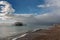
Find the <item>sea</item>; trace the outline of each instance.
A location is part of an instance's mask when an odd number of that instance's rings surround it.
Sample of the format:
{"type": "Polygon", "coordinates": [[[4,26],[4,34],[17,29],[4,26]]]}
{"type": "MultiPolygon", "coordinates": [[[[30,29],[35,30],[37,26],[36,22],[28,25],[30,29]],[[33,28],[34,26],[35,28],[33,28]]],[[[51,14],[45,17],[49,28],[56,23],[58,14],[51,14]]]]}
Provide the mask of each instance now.
{"type": "Polygon", "coordinates": [[[28,26],[24,25],[26,26],[0,26],[0,38],[1,38],[14,35],[16,34],[23,33],[29,31],[31,31],[39,29],[45,29],[51,26],[44,26],[46,25],[40,26],[42,25],[37,26],[33,26],[31,25],[32,26],[28,26]]]}

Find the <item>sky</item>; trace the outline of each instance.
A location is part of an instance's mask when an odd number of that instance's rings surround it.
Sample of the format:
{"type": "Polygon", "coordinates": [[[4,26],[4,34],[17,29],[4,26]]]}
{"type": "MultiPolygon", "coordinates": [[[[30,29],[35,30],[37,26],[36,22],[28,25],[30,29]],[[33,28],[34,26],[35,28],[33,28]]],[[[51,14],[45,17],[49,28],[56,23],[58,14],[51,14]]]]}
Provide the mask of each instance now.
{"type": "MultiPolygon", "coordinates": [[[[9,15],[5,15],[5,16],[1,18],[6,19],[7,19],[7,20],[5,20],[6,23],[7,21],[8,20],[9,23],[9,21],[10,19],[10,22],[11,22],[15,21],[13,20],[23,22],[29,24],[35,24],[33,25],[37,24],[35,25],[46,24],[51,24],[60,23],[60,0],[5,0],[8,2],[2,2],[2,4],[5,4],[9,6],[6,6],[5,10],[3,7],[3,14],[6,10],[7,13],[14,13],[12,12],[17,13],[16,14],[8,16],[9,15]],[[11,17],[13,18],[9,19],[7,18],[9,18],[11,17]],[[9,5],[9,3],[10,3],[10,4],[9,5]],[[9,10],[8,11],[8,9],[9,9],[9,10]],[[15,9],[15,12],[14,11],[15,9]],[[36,16],[36,14],[37,14],[37,15],[36,16]],[[6,16],[7,16],[7,17],[6,18],[6,16]]],[[[1,5],[1,1],[0,3],[1,5]]],[[[4,21],[3,21],[3,22],[4,22],[4,21]]]]}
{"type": "Polygon", "coordinates": [[[44,9],[42,8],[38,8],[37,5],[42,4],[44,4],[44,0],[5,0],[8,1],[10,3],[15,10],[15,13],[19,13],[22,14],[20,13],[27,14],[25,13],[29,14],[34,13],[32,14],[38,13],[36,14],[43,13],[44,9]]]}

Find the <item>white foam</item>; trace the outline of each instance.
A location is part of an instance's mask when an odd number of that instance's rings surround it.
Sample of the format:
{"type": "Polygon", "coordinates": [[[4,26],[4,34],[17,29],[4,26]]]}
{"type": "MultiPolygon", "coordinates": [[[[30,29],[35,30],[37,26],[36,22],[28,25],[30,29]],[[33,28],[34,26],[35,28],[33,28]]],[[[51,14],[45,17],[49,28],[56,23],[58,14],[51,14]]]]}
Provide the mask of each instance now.
{"type": "Polygon", "coordinates": [[[12,39],[12,40],[16,40],[16,39],[26,36],[28,34],[24,34],[20,36],[12,39]]]}

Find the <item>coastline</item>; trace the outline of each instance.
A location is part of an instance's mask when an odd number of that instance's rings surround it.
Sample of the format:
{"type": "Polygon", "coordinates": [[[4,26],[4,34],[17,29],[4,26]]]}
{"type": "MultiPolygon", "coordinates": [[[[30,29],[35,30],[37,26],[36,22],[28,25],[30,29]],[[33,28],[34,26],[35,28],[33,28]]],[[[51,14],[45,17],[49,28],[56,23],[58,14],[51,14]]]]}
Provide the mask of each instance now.
{"type": "Polygon", "coordinates": [[[50,28],[46,29],[39,29],[26,32],[18,34],[4,38],[1,40],[57,40],[55,39],[60,40],[60,25],[54,25],[50,28]]]}

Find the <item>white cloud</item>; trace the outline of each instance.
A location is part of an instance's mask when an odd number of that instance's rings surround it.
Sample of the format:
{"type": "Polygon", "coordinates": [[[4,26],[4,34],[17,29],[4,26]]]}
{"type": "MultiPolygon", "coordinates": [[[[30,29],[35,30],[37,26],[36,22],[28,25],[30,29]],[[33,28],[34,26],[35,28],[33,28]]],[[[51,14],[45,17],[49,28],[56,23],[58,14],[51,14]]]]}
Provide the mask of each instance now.
{"type": "MultiPolygon", "coordinates": [[[[44,14],[40,14],[40,15],[33,15],[33,14],[11,14],[10,16],[9,14],[5,15],[3,18],[6,16],[6,18],[5,18],[6,20],[5,20],[5,23],[7,21],[9,22],[10,19],[10,22],[15,22],[16,21],[22,22],[27,24],[47,24],[47,23],[60,23],[60,11],[59,10],[60,10],[60,7],[58,6],[59,5],[58,2],[59,0],[56,0],[57,1],[57,5],[56,2],[54,0],[51,0],[50,1],[48,0],[48,2],[47,1],[45,5],[38,5],[37,7],[43,7],[44,9],[45,7],[47,8],[48,7],[51,8],[52,11],[51,12],[45,13],[44,14]],[[53,5],[53,6],[50,6],[53,5]],[[53,7],[51,8],[51,7],[53,7]],[[48,3],[48,4],[47,4],[48,3]],[[56,5],[55,4],[56,4],[56,5]],[[56,6],[57,6],[57,7],[56,6]],[[52,8],[53,8],[53,9],[52,8]],[[8,18],[7,18],[8,17],[8,18]]],[[[13,9],[9,3],[9,7],[8,8],[10,9],[7,11],[7,13],[9,12],[9,13],[13,13],[14,12],[14,10],[13,11],[9,11],[13,9]],[[12,8],[12,9],[11,8],[12,8]]],[[[5,2],[6,4],[8,3],[5,2]]]]}
{"type": "Polygon", "coordinates": [[[53,6],[60,7],[60,0],[45,0],[46,4],[50,4],[48,5],[53,6]]]}
{"type": "Polygon", "coordinates": [[[5,7],[1,6],[2,11],[1,9],[1,14],[8,14],[9,12],[9,14],[14,12],[15,11],[12,7],[11,4],[10,4],[6,1],[0,1],[0,5],[5,5],[3,6],[5,7]]]}
{"type": "Polygon", "coordinates": [[[50,7],[50,5],[48,4],[44,4],[42,5],[37,5],[37,7],[42,8],[50,7]]]}
{"type": "Polygon", "coordinates": [[[48,8],[47,11],[48,9],[49,11],[49,7],[51,11],[47,13],[45,13],[41,15],[37,15],[36,17],[38,21],[39,24],[39,22],[42,23],[60,23],[59,19],[60,21],[60,0],[45,0],[45,2],[44,7],[47,8],[48,8]]]}
{"type": "Polygon", "coordinates": [[[1,9],[0,12],[0,19],[5,20],[5,18],[9,18],[8,17],[4,15],[6,15],[14,13],[15,10],[12,8],[11,4],[10,4],[6,1],[0,1],[0,5],[1,8],[0,9],[1,9]],[[5,5],[3,6],[1,6],[1,5],[5,5]]]}
{"type": "Polygon", "coordinates": [[[37,7],[45,7],[45,5],[37,5],[37,7]]]}
{"type": "Polygon", "coordinates": [[[44,0],[45,2],[45,4],[41,5],[42,4],[38,5],[36,6],[38,7],[43,7],[41,8],[52,7],[60,7],[60,0],[44,0]]]}

